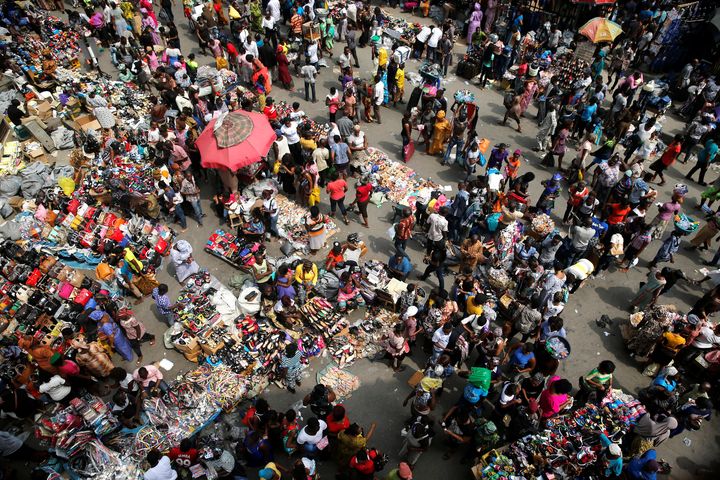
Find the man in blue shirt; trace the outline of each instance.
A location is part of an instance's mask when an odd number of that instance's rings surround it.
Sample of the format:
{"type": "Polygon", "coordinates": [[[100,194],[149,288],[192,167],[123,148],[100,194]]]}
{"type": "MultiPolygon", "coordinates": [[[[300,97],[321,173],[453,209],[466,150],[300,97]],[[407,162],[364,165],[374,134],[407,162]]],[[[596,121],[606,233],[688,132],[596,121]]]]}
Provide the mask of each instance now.
{"type": "Polygon", "coordinates": [[[349,158],[348,154],[349,148],[347,144],[343,141],[339,135],[335,135],[333,139],[335,143],[331,147],[331,157],[333,161],[338,172],[344,172],[347,168],[349,162],[349,158]]]}
{"type": "Polygon", "coordinates": [[[691,180],[694,173],[698,170],[700,171],[698,182],[701,185],[706,186],[707,184],[704,180],[705,175],[710,164],[715,161],[717,156],[719,147],[711,137],[706,143],[703,149],[698,152],[697,157],[697,162],[687,174],[686,178],[691,180]]]}
{"type": "Polygon", "coordinates": [[[582,138],[587,128],[589,130],[593,117],[597,110],[597,98],[592,97],[589,101],[589,103],[585,106],[581,112],[576,132],[575,133],[575,138],[582,138]]]}
{"type": "Polygon", "coordinates": [[[656,452],[654,449],[650,449],[640,456],[632,459],[628,464],[626,468],[626,472],[631,480],[656,480],[659,468],[659,464],[656,460],[656,452]]]}
{"type": "Polygon", "coordinates": [[[408,276],[412,270],[412,265],[407,257],[400,253],[396,253],[389,258],[388,262],[388,266],[389,272],[391,277],[404,281],[408,276]]]}

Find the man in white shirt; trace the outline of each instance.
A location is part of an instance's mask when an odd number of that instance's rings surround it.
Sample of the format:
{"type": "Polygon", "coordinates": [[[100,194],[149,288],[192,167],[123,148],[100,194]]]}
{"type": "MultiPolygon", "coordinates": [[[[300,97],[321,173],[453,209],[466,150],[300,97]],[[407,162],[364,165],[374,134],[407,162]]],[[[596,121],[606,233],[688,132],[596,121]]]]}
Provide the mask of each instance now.
{"type": "Polygon", "coordinates": [[[274,49],[277,49],[277,39],[276,30],[275,26],[276,22],[272,16],[272,13],[268,10],[262,20],[261,25],[264,31],[264,34],[266,38],[266,41],[270,41],[274,49]]]}
{"type": "Polygon", "coordinates": [[[318,47],[317,42],[312,42],[308,44],[306,55],[309,59],[311,64],[317,69],[318,67],[318,47]]]}
{"type": "Polygon", "coordinates": [[[427,221],[428,225],[427,237],[429,241],[426,247],[426,251],[429,256],[433,247],[437,244],[441,244],[448,232],[448,222],[447,217],[449,214],[449,209],[446,207],[441,207],[438,213],[434,213],[429,216],[427,221]]]}
{"type": "Polygon", "coordinates": [[[571,228],[570,232],[570,236],[572,240],[573,259],[581,258],[587,249],[590,241],[596,234],[595,230],[592,226],[592,219],[586,218],[581,225],[577,225],[571,228]]]}
{"type": "Polygon", "coordinates": [[[449,343],[450,337],[452,333],[452,322],[447,322],[435,331],[432,336],[433,350],[432,356],[429,360],[429,364],[434,365],[442,353],[443,354],[449,343]]]}
{"type": "Polygon", "coordinates": [[[381,124],[380,107],[383,103],[385,94],[385,89],[384,85],[382,81],[382,77],[378,75],[375,80],[376,80],[373,90],[373,105],[374,115],[377,120],[377,124],[381,124]]]}
{"type": "Polygon", "coordinates": [[[144,480],[177,480],[177,474],[172,467],[172,463],[169,457],[162,455],[158,450],[154,449],[147,454],[146,459],[151,468],[144,472],[144,480]]]}
{"type": "Polygon", "coordinates": [[[309,95],[310,89],[312,92],[312,102],[315,103],[317,102],[316,96],[315,79],[317,74],[317,70],[315,66],[310,63],[312,62],[311,58],[306,58],[306,63],[301,69],[301,73],[304,77],[305,93],[305,102],[309,101],[309,95]]]}
{"type": "Polygon", "coordinates": [[[316,14],[315,16],[314,5],[314,0],[313,2],[312,0],[307,2],[303,7],[304,12],[308,15],[308,18],[312,21],[314,21],[316,14]]]}
{"type": "Polygon", "coordinates": [[[248,54],[251,54],[255,59],[259,59],[259,54],[256,42],[255,42],[249,35],[247,39],[243,44],[243,46],[248,54]]]}
{"type": "Polygon", "coordinates": [[[427,42],[427,56],[426,58],[435,63],[439,62],[439,57],[437,48],[442,37],[442,31],[439,27],[435,26],[432,30],[431,36],[429,38],[427,42]]]}
{"type": "Polygon", "coordinates": [[[352,66],[351,62],[351,58],[352,54],[349,48],[345,47],[343,50],[343,52],[338,59],[341,70],[343,70],[348,67],[352,66]]]}
{"type": "Polygon", "coordinates": [[[421,58],[426,43],[431,35],[432,31],[428,26],[423,26],[420,32],[416,36],[415,43],[413,46],[413,57],[417,59],[421,58]]]}
{"type": "Polygon", "coordinates": [[[282,19],[281,14],[281,8],[279,0],[269,0],[266,9],[270,12],[271,16],[275,23],[280,23],[282,19]]]}

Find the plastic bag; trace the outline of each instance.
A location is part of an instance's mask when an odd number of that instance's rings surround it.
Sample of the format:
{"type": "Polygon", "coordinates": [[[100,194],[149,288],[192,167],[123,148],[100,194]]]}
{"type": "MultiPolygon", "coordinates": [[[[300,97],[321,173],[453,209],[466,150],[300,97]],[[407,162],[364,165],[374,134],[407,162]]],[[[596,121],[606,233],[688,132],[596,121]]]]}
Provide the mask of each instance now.
{"type": "Polygon", "coordinates": [[[66,177],[62,177],[58,179],[58,184],[66,196],[70,197],[75,190],[75,181],[71,178],[66,177]]]}
{"type": "Polygon", "coordinates": [[[394,240],[396,233],[396,224],[393,224],[388,228],[387,233],[387,234],[390,240],[394,240]]]}
{"type": "Polygon", "coordinates": [[[471,369],[471,372],[468,378],[468,382],[478,387],[488,390],[491,382],[491,372],[489,369],[480,367],[475,367],[471,369]]]}

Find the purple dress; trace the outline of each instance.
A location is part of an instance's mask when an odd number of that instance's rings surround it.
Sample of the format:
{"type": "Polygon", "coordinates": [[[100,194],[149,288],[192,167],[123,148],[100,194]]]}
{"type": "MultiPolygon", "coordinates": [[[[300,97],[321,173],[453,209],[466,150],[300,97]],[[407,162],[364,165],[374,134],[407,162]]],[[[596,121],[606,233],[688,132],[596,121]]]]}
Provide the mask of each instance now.
{"type": "Polygon", "coordinates": [[[468,46],[472,44],[472,38],[474,34],[480,26],[482,22],[483,17],[483,13],[481,9],[481,5],[479,3],[475,3],[474,10],[470,18],[470,22],[468,27],[467,42],[468,46]]]}
{"type": "Polygon", "coordinates": [[[119,353],[125,361],[131,361],[133,358],[133,353],[132,348],[127,338],[124,333],[116,323],[112,322],[107,322],[100,327],[100,331],[106,335],[114,337],[114,347],[117,353],[119,353]]]}

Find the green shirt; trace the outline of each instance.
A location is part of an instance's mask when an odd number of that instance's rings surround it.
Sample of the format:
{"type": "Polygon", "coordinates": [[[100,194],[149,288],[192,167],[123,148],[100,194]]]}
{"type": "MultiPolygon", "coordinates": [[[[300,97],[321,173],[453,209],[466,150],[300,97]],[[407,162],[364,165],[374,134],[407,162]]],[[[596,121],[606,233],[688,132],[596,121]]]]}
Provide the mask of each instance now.
{"type": "Polygon", "coordinates": [[[598,371],[598,369],[594,369],[584,377],[586,381],[592,381],[601,385],[605,385],[612,380],[612,374],[603,374],[598,371]]]}

